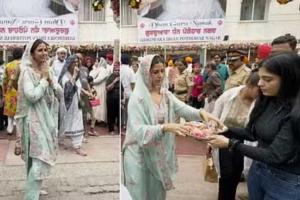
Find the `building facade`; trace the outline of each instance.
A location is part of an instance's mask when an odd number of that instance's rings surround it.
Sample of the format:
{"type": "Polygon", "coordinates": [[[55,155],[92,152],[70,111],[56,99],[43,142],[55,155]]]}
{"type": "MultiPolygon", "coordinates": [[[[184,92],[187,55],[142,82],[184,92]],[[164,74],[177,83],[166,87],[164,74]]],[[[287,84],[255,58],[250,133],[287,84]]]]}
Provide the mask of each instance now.
{"type": "MultiPolygon", "coordinates": [[[[221,4],[225,2],[226,6],[224,36],[227,35],[228,41],[233,43],[256,42],[260,43],[263,42],[271,42],[276,37],[288,33],[293,35],[300,39],[300,18],[299,1],[293,1],[285,5],[281,5],[274,0],[231,0],[224,1],[220,0],[221,4]]],[[[122,1],[121,6],[121,40],[122,44],[134,45],[138,45],[137,16],[136,10],[133,10],[128,7],[128,0],[122,1]]]]}

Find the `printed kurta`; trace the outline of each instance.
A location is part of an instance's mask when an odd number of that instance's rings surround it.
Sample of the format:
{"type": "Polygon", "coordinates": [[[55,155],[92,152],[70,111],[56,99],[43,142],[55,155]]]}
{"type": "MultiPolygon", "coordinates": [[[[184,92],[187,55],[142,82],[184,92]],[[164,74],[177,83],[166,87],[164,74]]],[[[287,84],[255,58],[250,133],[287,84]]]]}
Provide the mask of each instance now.
{"type": "Polygon", "coordinates": [[[41,79],[40,75],[34,72],[31,67],[26,67],[21,73],[19,84],[19,92],[18,97],[19,99],[17,111],[15,116],[17,123],[17,132],[21,135],[22,153],[22,158],[25,160],[27,168],[27,173],[30,168],[32,168],[33,177],[35,180],[39,180],[43,179],[49,175],[49,170],[55,163],[58,147],[57,141],[58,125],[58,107],[59,105],[57,96],[62,93],[59,85],[49,86],[48,82],[44,79],[41,79]]]}
{"type": "Polygon", "coordinates": [[[71,138],[72,140],[73,147],[81,147],[84,131],[82,110],[79,106],[81,86],[80,80],[78,78],[74,85],[71,81],[70,82],[72,75],[68,72],[66,72],[62,79],[62,84],[63,88],[64,98],[61,98],[60,105],[60,114],[61,118],[60,127],[60,134],[64,134],[63,135],[71,138]]]}
{"type": "Polygon", "coordinates": [[[5,101],[4,110],[4,115],[11,117],[13,117],[14,116],[16,112],[17,102],[17,89],[16,84],[19,70],[20,60],[14,60],[6,65],[6,66],[3,78],[3,83],[4,103],[5,101]]]}
{"type": "Polygon", "coordinates": [[[200,119],[199,110],[192,108],[176,98],[173,94],[167,91],[168,86],[166,81],[162,84],[162,102],[158,110],[156,108],[149,91],[151,84],[149,70],[153,56],[146,56],[142,62],[138,71],[136,87],[130,98],[128,106],[129,110],[128,114],[127,131],[123,151],[124,183],[131,195],[133,200],[164,200],[166,197],[166,191],[174,188],[173,183],[177,169],[177,161],[175,153],[175,134],[162,132],[160,123],[171,123],[175,122],[176,114],[186,119],[187,121],[200,119]],[[164,110],[163,113],[157,111],[164,110]]]}

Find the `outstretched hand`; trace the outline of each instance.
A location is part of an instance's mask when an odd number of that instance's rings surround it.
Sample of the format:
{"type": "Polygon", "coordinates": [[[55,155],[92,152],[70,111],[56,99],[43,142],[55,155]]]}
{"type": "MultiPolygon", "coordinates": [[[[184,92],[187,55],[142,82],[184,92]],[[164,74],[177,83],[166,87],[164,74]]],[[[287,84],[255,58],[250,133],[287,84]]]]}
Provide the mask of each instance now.
{"type": "Polygon", "coordinates": [[[183,124],[171,123],[167,123],[169,124],[164,124],[163,127],[163,131],[166,132],[174,133],[174,134],[182,136],[186,136],[189,132],[191,129],[191,127],[187,125],[183,124]]]}
{"type": "Polygon", "coordinates": [[[202,109],[200,111],[200,117],[201,117],[203,121],[210,123],[212,125],[217,129],[224,130],[228,128],[218,119],[218,118],[214,116],[210,113],[202,109]]]}
{"type": "Polygon", "coordinates": [[[214,148],[227,148],[229,144],[229,139],[226,137],[222,135],[210,135],[207,139],[207,143],[214,148]]]}

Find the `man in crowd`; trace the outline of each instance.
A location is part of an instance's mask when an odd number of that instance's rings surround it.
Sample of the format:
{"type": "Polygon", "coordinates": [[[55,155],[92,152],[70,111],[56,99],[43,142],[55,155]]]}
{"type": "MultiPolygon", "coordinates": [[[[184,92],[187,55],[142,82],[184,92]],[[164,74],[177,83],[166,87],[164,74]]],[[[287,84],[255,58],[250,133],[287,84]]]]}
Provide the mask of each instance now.
{"type": "Polygon", "coordinates": [[[281,52],[293,52],[297,53],[296,50],[297,41],[295,37],[293,35],[289,34],[285,34],[285,35],[280,36],[274,39],[271,44],[272,46],[272,52],[270,53],[275,54],[281,52]]]}
{"type": "Polygon", "coordinates": [[[127,54],[122,54],[121,59],[121,67],[120,71],[121,83],[124,89],[124,98],[125,102],[123,102],[124,104],[124,108],[122,111],[122,124],[123,128],[125,127],[127,120],[127,107],[130,96],[134,87],[135,81],[135,77],[134,72],[130,67],[130,56],[127,54]]]}
{"type": "Polygon", "coordinates": [[[222,83],[221,81],[222,90],[224,90],[226,80],[227,80],[229,76],[229,72],[227,66],[221,62],[222,60],[222,58],[220,54],[216,54],[214,57],[215,64],[217,65],[217,71],[219,74],[221,78],[222,83]]]}
{"type": "Polygon", "coordinates": [[[67,56],[67,49],[63,48],[64,47],[59,47],[56,51],[56,57],[54,61],[53,62],[52,67],[54,72],[54,76],[57,81],[58,79],[58,78],[65,63],[65,60],[67,56]]]}
{"type": "Polygon", "coordinates": [[[228,55],[227,59],[228,65],[230,69],[230,75],[228,79],[226,80],[225,85],[225,90],[245,84],[251,72],[250,68],[247,67],[243,62],[246,53],[240,50],[235,49],[231,48],[233,49],[229,49],[227,53],[228,55]]]}

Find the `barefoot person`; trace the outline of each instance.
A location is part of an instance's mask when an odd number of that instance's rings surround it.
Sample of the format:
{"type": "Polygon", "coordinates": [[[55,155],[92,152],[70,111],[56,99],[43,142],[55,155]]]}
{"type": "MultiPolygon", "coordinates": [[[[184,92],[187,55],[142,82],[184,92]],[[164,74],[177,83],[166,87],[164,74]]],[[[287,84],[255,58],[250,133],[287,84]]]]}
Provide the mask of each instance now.
{"type": "Polygon", "coordinates": [[[60,105],[60,134],[65,136],[71,138],[72,144],[75,152],[80,155],[84,156],[88,155],[81,149],[84,134],[83,117],[82,109],[83,105],[81,103],[80,94],[82,86],[79,77],[79,58],[75,55],[71,55],[73,56],[68,57],[60,75],[58,81],[62,87],[64,96],[61,100],[60,105]]]}

